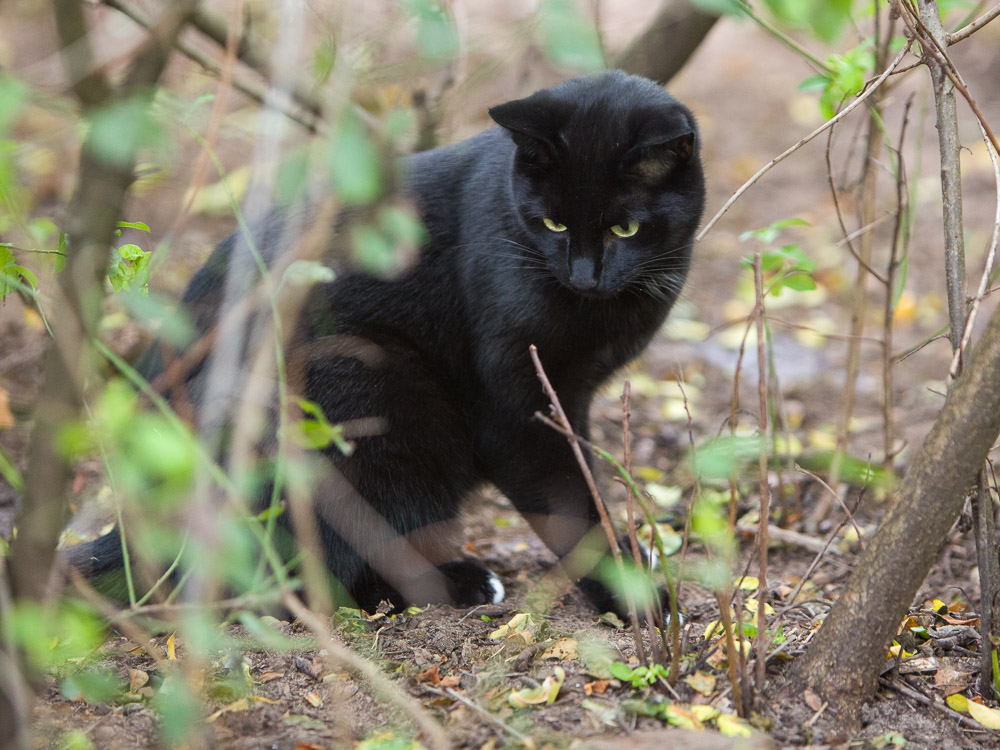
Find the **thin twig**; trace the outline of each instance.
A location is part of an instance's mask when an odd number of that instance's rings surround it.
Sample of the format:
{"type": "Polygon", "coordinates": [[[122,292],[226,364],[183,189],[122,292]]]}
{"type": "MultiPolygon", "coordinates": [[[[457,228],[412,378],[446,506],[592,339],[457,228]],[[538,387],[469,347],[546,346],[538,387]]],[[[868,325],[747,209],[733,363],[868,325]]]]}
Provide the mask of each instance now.
{"type": "Polygon", "coordinates": [[[965,26],[953,33],[947,34],[946,41],[949,46],[967,38],[984,26],[1000,16],[1000,4],[998,4],[965,26]]]}
{"type": "Polygon", "coordinates": [[[601,497],[589,465],[582,450],[579,438],[575,434],[556,392],[548,378],[541,363],[536,346],[532,344],[528,349],[536,372],[549,400],[558,423],[564,428],[566,436],[594,502],[612,554],[620,573],[624,572],[620,549],[605,505],[601,497]]]}
{"type": "MultiPolygon", "coordinates": [[[[635,498],[630,484],[626,483],[626,500],[627,530],[636,570],[644,570],[645,566],[636,533],[635,510],[635,498]]],[[[630,383],[626,378],[623,388],[622,398],[623,464],[627,473],[631,475],[631,446],[630,423],[631,394],[630,383]]],[[[648,664],[637,612],[633,609],[629,612],[636,643],[636,654],[641,664],[648,664]]],[[[650,645],[653,663],[658,663],[660,655],[655,633],[651,629],[650,636],[650,645]]],[[[645,601],[646,621],[652,627],[653,619],[650,604],[645,601]]]]}
{"type": "Polygon", "coordinates": [[[758,702],[762,699],[766,676],[766,657],[769,640],[766,632],[767,580],[768,546],[768,533],[770,510],[770,489],[768,481],[767,431],[768,427],[768,384],[765,345],[763,286],[761,260],[761,254],[759,250],[754,254],[754,272],[756,303],[756,320],[758,375],[759,428],[761,436],[758,459],[758,481],[760,496],[760,523],[758,537],[758,575],[759,581],[757,601],[756,666],[755,691],[758,702]]]}

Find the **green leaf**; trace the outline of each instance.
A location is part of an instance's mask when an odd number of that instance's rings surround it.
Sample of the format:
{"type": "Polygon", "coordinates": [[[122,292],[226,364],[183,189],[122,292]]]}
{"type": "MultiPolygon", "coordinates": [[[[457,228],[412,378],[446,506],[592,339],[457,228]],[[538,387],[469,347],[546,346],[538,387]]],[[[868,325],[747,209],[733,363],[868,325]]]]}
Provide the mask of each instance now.
{"type": "Polygon", "coordinates": [[[64,697],[71,701],[80,699],[92,703],[97,703],[107,701],[123,692],[124,687],[114,675],[105,671],[82,671],[74,674],[62,682],[60,686],[60,691],[64,697]]]}
{"type": "Polygon", "coordinates": [[[117,258],[113,258],[108,274],[110,281],[115,292],[130,289],[137,289],[144,293],[148,293],[148,285],[150,274],[149,264],[151,253],[143,250],[136,244],[125,244],[117,248],[117,258]]]}
{"type": "Polygon", "coordinates": [[[90,121],[90,130],[87,141],[88,145],[98,157],[116,166],[126,166],[135,159],[141,148],[156,146],[163,143],[165,134],[158,120],[153,116],[150,106],[150,98],[144,95],[121,101],[116,101],[93,112],[90,121]]]}
{"type": "Polygon", "coordinates": [[[571,0],[543,0],[538,11],[538,31],[541,38],[541,48],[546,55],[554,64],[581,71],[596,71],[604,67],[605,63],[598,34],[592,18],[587,15],[571,0]]]}
{"type": "Polygon", "coordinates": [[[135,222],[117,221],[116,226],[120,228],[130,228],[139,230],[147,232],[151,231],[148,225],[142,222],[135,222]]]}
{"type": "Polygon", "coordinates": [[[333,131],[328,142],[327,159],[333,185],[340,199],[347,205],[358,205],[371,203],[381,196],[384,188],[381,163],[377,149],[369,137],[360,119],[348,107],[344,113],[338,125],[333,131]]]}
{"type": "Polygon", "coordinates": [[[610,672],[613,677],[622,681],[626,682],[630,681],[633,673],[633,671],[627,664],[616,661],[611,663],[610,668],[610,672]]]}
{"type": "Polygon", "coordinates": [[[816,282],[810,276],[805,273],[792,273],[782,278],[782,285],[796,291],[804,292],[813,290],[817,288],[816,282]]]}
{"type": "Polygon", "coordinates": [[[179,672],[172,672],[167,674],[160,688],[154,696],[152,705],[159,716],[164,743],[169,746],[183,745],[195,728],[199,726],[201,715],[200,700],[196,692],[192,691],[186,683],[184,675],[179,672]]]}
{"type": "Polygon", "coordinates": [[[399,4],[417,23],[417,45],[423,57],[433,60],[447,60],[455,58],[459,51],[459,39],[453,20],[445,7],[435,0],[399,0],[399,4]]]}
{"type": "Polygon", "coordinates": [[[5,72],[0,72],[0,136],[4,135],[18,118],[22,108],[28,97],[29,91],[27,85],[17,78],[5,72]]]}

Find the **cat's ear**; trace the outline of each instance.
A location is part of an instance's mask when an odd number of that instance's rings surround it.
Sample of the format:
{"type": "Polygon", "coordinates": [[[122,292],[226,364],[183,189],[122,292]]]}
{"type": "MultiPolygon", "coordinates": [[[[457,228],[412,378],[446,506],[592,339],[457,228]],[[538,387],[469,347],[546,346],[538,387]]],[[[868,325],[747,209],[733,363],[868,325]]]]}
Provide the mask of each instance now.
{"type": "Polygon", "coordinates": [[[646,134],[629,150],[623,162],[625,172],[630,175],[649,185],[659,185],[678,167],[688,162],[695,153],[697,142],[697,135],[693,127],[685,123],[679,128],[672,128],[646,134]]]}
{"type": "Polygon", "coordinates": [[[489,109],[490,118],[509,132],[519,151],[527,160],[539,166],[543,166],[556,160],[557,152],[556,144],[559,132],[565,122],[566,116],[558,102],[550,97],[546,92],[537,92],[529,97],[500,104],[489,109]]]}

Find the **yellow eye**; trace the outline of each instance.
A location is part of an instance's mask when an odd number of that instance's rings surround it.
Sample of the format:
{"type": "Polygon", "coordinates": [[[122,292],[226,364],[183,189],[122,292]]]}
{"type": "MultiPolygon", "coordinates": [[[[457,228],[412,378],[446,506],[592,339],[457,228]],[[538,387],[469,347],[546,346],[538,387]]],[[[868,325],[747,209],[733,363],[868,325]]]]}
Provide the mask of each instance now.
{"type": "Polygon", "coordinates": [[[639,222],[635,220],[630,220],[626,226],[618,225],[614,225],[610,227],[611,232],[615,235],[622,238],[627,238],[636,234],[639,228],[639,222]]]}
{"type": "Polygon", "coordinates": [[[567,230],[566,225],[558,223],[554,221],[547,217],[543,217],[543,223],[547,229],[553,232],[561,233],[567,230]]]}

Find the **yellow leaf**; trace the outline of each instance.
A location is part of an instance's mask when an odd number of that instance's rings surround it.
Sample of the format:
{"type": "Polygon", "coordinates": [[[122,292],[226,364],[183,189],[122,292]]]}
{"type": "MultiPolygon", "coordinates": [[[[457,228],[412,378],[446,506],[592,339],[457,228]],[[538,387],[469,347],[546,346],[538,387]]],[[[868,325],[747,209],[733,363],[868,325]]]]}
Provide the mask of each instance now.
{"type": "Polygon", "coordinates": [[[663,471],[654,467],[644,466],[639,466],[634,468],[633,472],[636,478],[645,482],[661,482],[666,476],[663,471]]]}
{"type": "Polygon", "coordinates": [[[175,633],[171,633],[167,640],[166,647],[168,660],[176,660],[176,656],[175,633]]]}
{"type": "Polygon", "coordinates": [[[954,694],[947,697],[946,700],[947,705],[954,710],[961,712],[968,712],[969,701],[964,695],[958,694],[954,694]]]}
{"type": "Polygon", "coordinates": [[[269,704],[279,704],[280,701],[268,698],[264,696],[256,696],[251,696],[250,700],[253,702],[259,702],[269,704]]]}
{"type": "Polygon", "coordinates": [[[240,698],[215,712],[205,719],[207,723],[211,723],[218,719],[223,713],[239,711],[246,711],[249,707],[249,702],[247,698],[240,698]]]}
{"type": "Polygon", "coordinates": [[[528,688],[518,691],[512,691],[508,698],[509,704],[515,708],[522,708],[533,705],[550,704],[554,702],[565,679],[565,672],[562,667],[556,666],[553,675],[546,677],[542,684],[536,688],[528,688]]]}
{"type": "Polygon", "coordinates": [[[996,730],[1000,730],[1000,710],[994,709],[978,703],[974,701],[968,701],[968,711],[975,720],[988,729],[996,730]]]}
{"type": "Polygon", "coordinates": [[[314,707],[318,708],[323,706],[323,701],[321,697],[314,692],[310,692],[304,695],[304,699],[314,707]]]}
{"type": "Polygon", "coordinates": [[[561,660],[575,659],[577,656],[577,648],[578,644],[576,640],[572,638],[565,637],[559,639],[543,652],[541,659],[550,659],[561,660]]]}
{"type": "Polygon", "coordinates": [[[15,420],[9,406],[9,394],[4,388],[0,387],[0,429],[10,427],[15,424],[15,420]]]}
{"type": "Polygon", "coordinates": [[[740,736],[749,737],[753,734],[750,728],[744,721],[734,714],[721,714],[717,719],[716,723],[719,730],[722,735],[732,737],[740,736]]]}
{"type": "Polygon", "coordinates": [[[684,682],[697,692],[708,697],[715,690],[716,684],[716,679],[714,675],[702,672],[700,670],[684,678],[684,682]]]}
{"type": "Polygon", "coordinates": [[[701,722],[692,710],[688,707],[674,703],[666,707],[665,714],[668,723],[672,725],[687,729],[696,730],[702,729],[701,722]]]}
{"type": "Polygon", "coordinates": [[[720,710],[714,706],[703,704],[699,704],[695,705],[692,705],[690,710],[697,720],[703,723],[713,720],[720,714],[720,710]]]}
{"type": "Polygon", "coordinates": [[[489,634],[488,639],[498,641],[508,638],[520,631],[522,631],[533,624],[529,614],[521,612],[514,615],[506,624],[489,634]]]}
{"type": "Polygon", "coordinates": [[[759,588],[759,578],[752,576],[745,576],[738,581],[739,587],[741,590],[752,591],[759,588]]]}
{"type": "MultiPolygon", "coordinates": [[[[754,615],[756,615],[758,607],[758,600],[755,598],[749,598],[744,602],[744,606],[747,611],[754,615]]],[[[765,607],[764,611],[766,615],[774,615],[775,611],[770,604],[765,603],[765,607]]]]}
{"type": "Polygon", "coordinates": [[[149,676],[148,673],[142,670],[129,668],[130,683],[129,692],[133,693],[137,693],[139,689],[145,686],[149,680],[149,676]]]}

